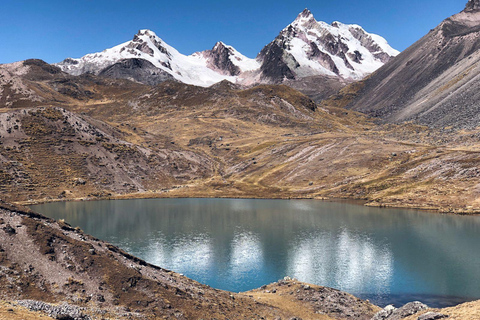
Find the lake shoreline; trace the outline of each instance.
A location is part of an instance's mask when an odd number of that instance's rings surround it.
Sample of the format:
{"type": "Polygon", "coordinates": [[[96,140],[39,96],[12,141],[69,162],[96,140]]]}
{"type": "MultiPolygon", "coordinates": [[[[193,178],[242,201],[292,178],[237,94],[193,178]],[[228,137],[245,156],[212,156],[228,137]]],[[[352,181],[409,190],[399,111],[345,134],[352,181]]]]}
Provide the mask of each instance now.
{"type": "Polygon", "coordinates": [[[183,194],[167,194],[167,192],[158,193],[156,192],[143,192],[141,193],[133,193],[113,195],[102,197],[63,198],[51,199],[40,199],[25,201],[14,201],[13,203],[18,205],[25,206],[59,202],[74,202],[91,201],[114,200],[149,199],[243,199],[276,200],[313,200],[331,202],[343,202],[372,207],[397,209],[401,209],[425,211],[441,214],[464,216],[475,216],[480,215],[480,210],[476,210],[457,208],[451,208],[432,206],[426,206],[411,204],[404,204],[383,202],[367,200],[367,199],[346,198],[313,197],[299,197],[289,196],[267,197],[258,197],[249,195],[245,196],[233,195],[217,195],[213,196],[208,194],[202,195],[197,194],[190,196],[183,194]]]}

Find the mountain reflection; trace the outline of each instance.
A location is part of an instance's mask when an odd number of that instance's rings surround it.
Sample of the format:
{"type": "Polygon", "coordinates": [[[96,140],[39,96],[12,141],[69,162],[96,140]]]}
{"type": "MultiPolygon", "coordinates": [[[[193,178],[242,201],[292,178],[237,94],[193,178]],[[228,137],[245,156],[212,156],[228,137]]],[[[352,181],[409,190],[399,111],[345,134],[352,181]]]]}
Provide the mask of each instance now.
{"type": "Polygon", "coordinates": [[[235,235],[232,244],[230,264],[230,272],[232,277],[239,278],[243,278],[250,273],[255,272],[260,266],[264,264],[262,248],[259,239],[251,233],[247,232],[243,232],[235,235]]]}
{"type": "Polygon", "coordinates": [[[303,281],[310,283],[319,283],[334,287],[344,291],[357,293],[372,292],[379,294],[388,294],[393,274],[393,255],[386,246],[382,247],[374,243],[367,237],[353,234],[348,229],[344,229],[337,235],[330,233],[323,233],[318,235],[301,238],[292,243],[292,254],[289,259],[288,272],[303,281]]]}
{"type": "Polygon", "coordinates": [[[149,262],[180,273],[216,288],[234,291],[244,291],[273,282],[287,275],[307,282],[336,288],[371,299],[378,298],[388,302],[388,297],[396,296],[432,295],[480,298],[480,255],[476,254],[480,237],[480,217],[467,217],[447,216],[416,211],[371,208],[344,203],[309,201],[208,199],[151,199],[141,200],[56,203],[35,206],[34,209],[56,219],[62,218],[74,226],[79,226],[87,232],[101,239],[111,242],[149,262]]]}
{"type": "MultiPolygon", "coordinates": [[[[166,241],[155,241],[154,245],[150,244],[147,249],[144,255],[149,257],[148,261],[153,264],[160,266],[169,266],[170,269],[180,272],[188,270],[197,274],[200,275],[207,273],[213,263],[212,247],[211,240],[205,236],[198,237],[181,239],[171,246],[165,245],[166,241]]],[[[131,252],[135,249],[132,248],[124,248],[131,252]]]]}

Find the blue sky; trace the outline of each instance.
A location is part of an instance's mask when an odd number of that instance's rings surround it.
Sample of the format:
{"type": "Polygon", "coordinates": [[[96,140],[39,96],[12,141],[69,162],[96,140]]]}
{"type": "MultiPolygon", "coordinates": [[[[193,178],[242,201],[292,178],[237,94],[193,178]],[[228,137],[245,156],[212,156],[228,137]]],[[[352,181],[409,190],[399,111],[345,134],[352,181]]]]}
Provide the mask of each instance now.
{"type": "Polygon", "coordinates": [[[303,10],[309,8],[317,20],[330,23],[334,21],[359,24],[368,31],[384,36],[395,49],[403,50],[421,37],[447,17],[463,10],[467,0],[392,0],[388,1],[372,0],[252,0],[230,1],[207,0],[199,1],[173,0],[146,0],[142,1],[126,0],[0,0],[0,64],[33,58],[39,58],[51,63],[58,62],[68,57],[78,58],[88,53],[97,52],[130,40],[139,29],[152,29],[158,36],[184,54],[210,49],[219,40],[233,46],[243,54],[252,58],[303,10]]]}

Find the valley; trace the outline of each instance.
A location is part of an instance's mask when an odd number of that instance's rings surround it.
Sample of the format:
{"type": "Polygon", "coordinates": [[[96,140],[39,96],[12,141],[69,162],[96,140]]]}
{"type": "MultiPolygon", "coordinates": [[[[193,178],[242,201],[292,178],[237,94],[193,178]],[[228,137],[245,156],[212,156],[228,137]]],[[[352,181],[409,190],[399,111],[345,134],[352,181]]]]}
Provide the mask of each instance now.
{"type": "Polygon", "coordinates": [[[211,49],[184,56],[148,29],[141,29],[132,40],[106,50],[53,64],[33,59],[0,65],[0,280],[0,319],[196,319],[442,319],[479,319],[479,301],[439,310],[416,304],[397,309],[379,307],[337,290],[306,284],[288,277],[253,291],[237,293],[218,290],[146,262],[61,220],[55,221],[21,206],[49,202],[157,198],[229,198],[349,200],[376,207],[412,208],[450,214],[471,215],[480,214],[480,127],[478,123],[479,43],[480,0],[469,0],[463,11],[448,18],[401,54],[390,46],[384,38],[367,32],[358,25],[318,22],[307,8],[252,60],[221,41],[211,49]]]}
{"type": "Polygon", "coordinates": [[[282,198],[348,198],[366,201],[369,205],[424,208],[446,212],[473,213],[479,209],[477,180],[479,176],[477,131],[446,131],[415,124],[381,124],[359,113],[324,104],[318,105],[308,97],[286,86],[264,85],[244,89],[227,82],[204,88],[168,81],[153,87],[122,80],[115,80],[89,75],[78,79],[40,61],[26,61],[19,94],[28,91],[33,98],[18,97],[2,115],[2,187],[5,193],[5,200],[25,203],[41,201],[137,197],[245,197],[282,198]]]}

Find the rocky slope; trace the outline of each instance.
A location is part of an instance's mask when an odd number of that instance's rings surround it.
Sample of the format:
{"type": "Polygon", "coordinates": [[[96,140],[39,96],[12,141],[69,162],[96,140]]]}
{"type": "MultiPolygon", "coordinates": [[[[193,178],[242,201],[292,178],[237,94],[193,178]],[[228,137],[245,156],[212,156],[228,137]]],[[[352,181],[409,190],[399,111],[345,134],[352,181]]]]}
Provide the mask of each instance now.
{"type": "Polygon", "coordinates": [[[346,25],[336,21],[332,25],[316,21],[310,11],[306,9],[296,20],[282,31],[277,38],[265,47],[255,59],[247,58],[232,47],[218,41],[212,49],[186,56],[167,44],[151,30],[141,30],[134,36],[133,40],[98,53],[89,54],[79,59],[67,59],[57,64],[63,71],[75,75],[88,73],[99,74],[110,77],[130,79],[148,84],[157,84],[169,79],[175,79],[183,83],[201,86],[209,86],[224,80],[246,85],[262,83],[280,83],[286,80],[297,80],[313,76],[328,76],[337,78],[340,83],[344,79],[360,79],[374,71],[399,53],[387,44],[386,40],[379,36],[368,33],[357,25],[346,25]]]}
{"type": "Polygon", "coordinates": [[[480,11],[478,7],[478,1],[469,1],[464,11],[447,19],[421,39],[359,84],[354,85],[335,98],[329,104],[341,102],[343,106],[358,111],[377,117],[383,121],[398,123],[406,121],[414,121],[418,123],[440,128],[449,127],[464,129],[472,129],[478,127],[479,120],[480,96],[479,84],[480,70],[480,11]]]}
{"type": "Polygon", "coordinates": [[[124,135],[114,128],[85,116],[80,116],[60,108],[33,108],[8,112],[0,114],[0,182],[0,188],[4,199],[8,199],[13,195],[23,199],[42,197],[62,198],[88,195],[92,196],[107,195],[112,192],[119,193],[145,191],[150,187],[165,188],[200,177],[210,176],[213,171],[212,163],[208,158],[172,146],[144,147],[123,141],[124,135]]]}

